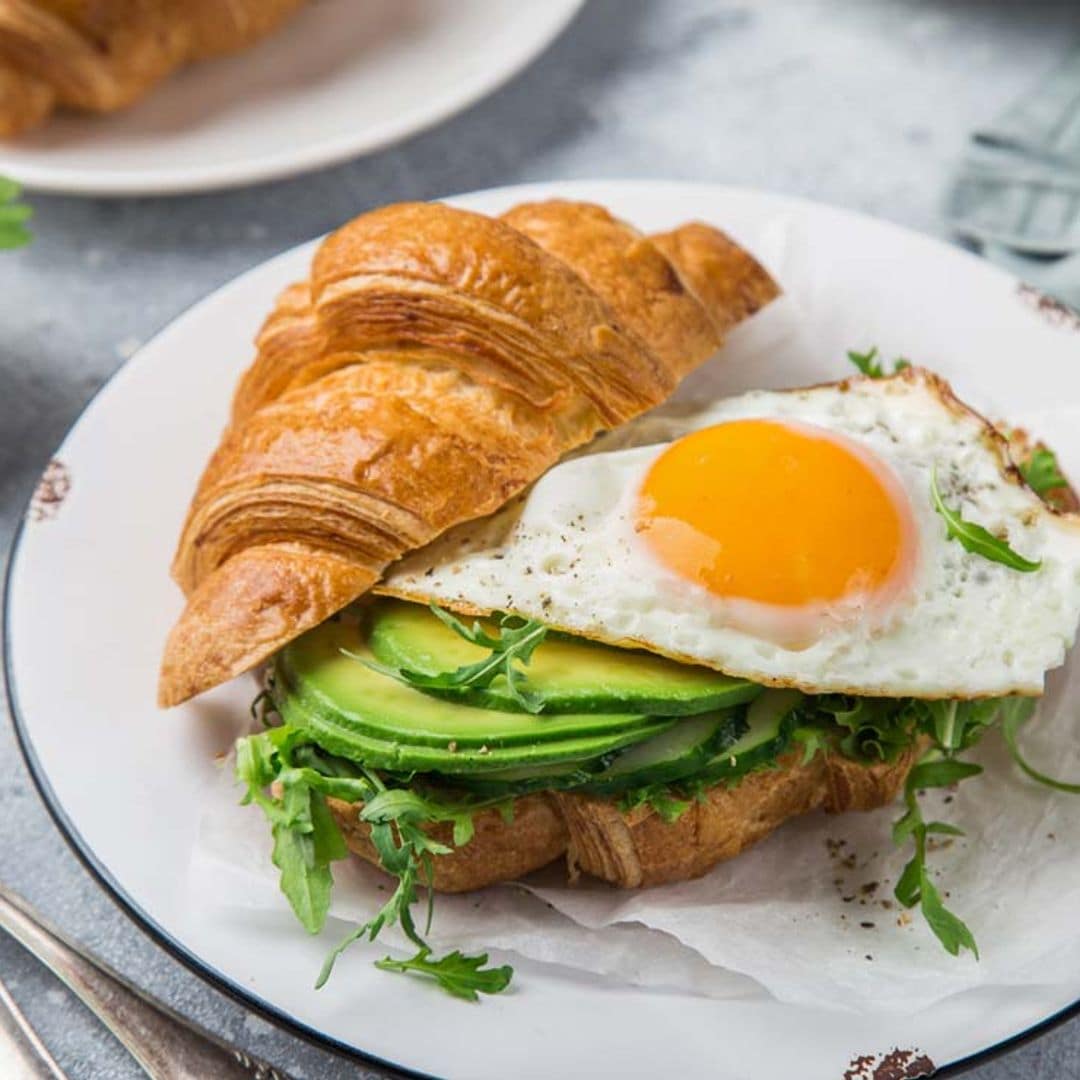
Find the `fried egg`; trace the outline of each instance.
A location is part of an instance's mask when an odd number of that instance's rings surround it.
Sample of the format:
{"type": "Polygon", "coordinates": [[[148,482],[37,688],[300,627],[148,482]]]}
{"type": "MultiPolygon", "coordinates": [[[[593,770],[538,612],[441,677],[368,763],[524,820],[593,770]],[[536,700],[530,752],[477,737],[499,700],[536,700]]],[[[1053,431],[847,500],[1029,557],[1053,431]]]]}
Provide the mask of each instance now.
{"type": "Polygon", "coordinates": [[[1019,480],[1000,435],[987,422],[958,401],[945,383],[923,370],[911,369],[888,379],[862,379],[786,392],[757,392],[669,415],[655,415],[598,440],[586,453],[552,468],[523,496],[490,518],[459,527],[393,567],[379,591],[468,612],[509,611],[609,644],[641,648],[771,685],[786,685],[817,693],[960,698],[1041,692],[1046,671],[1062,663],[1080,618],[1080,518],[1053,512],[1019,480]],[[1023,573],[965,549],[948,531],[930,496],[934,475],[946,505],[1040,566],[1023,573]]]}

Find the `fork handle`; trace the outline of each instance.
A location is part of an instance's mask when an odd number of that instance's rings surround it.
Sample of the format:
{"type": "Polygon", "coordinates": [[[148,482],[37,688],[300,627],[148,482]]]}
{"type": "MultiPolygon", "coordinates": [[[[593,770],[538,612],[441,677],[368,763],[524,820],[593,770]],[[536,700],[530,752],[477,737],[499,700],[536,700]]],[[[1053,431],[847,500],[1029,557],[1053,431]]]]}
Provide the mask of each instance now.
{"type": "Polygon", "coordinates": [[[7,1080],[68,1080],[28,1022],[2,980],[0,980],[0,1074],[7,1080]]]}
{"type": "Polygon", "coordinates": [[[0,926],[50,969],[87,1006],[124,1045],[152,1080],[290,1080],[270,1065],[233,1048],[161,1004],[150,1000],[120,975],[83,953],[29,908],[21,899],[0,885],[0,926]]]}

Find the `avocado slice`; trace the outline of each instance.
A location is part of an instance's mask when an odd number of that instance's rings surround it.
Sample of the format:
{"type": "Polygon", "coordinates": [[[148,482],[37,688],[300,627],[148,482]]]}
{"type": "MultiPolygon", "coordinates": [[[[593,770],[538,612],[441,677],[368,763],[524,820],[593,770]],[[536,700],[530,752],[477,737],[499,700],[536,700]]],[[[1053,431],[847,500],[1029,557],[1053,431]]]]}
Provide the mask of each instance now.
{"type": "Polygon", "coordinates": [[[600,733],[621,733],[651,724],[652,718],[637,714],[601,714],[542,716],[525,713],[496,711],[431,696],[370,668],[366,662],[375,660],[365,641],[363,629],[356,617],[346,616],[325,623],[300,637],[279,653],[276,670],[293,695],[311,712],[341,715],[355,731],[374,738],[443,747],[452,739],[459,747],[504,746],[562,739],[600,733]]]}
{"type": "Polygon", "coordinates": [[[637,714],[597,714],[544,716],[484,709],[429,696],[365,665],[371,655],[357,617],[345,616],[326,622],[288,645],[276,658],[273,697],[285,720],[310,732],[324,749],[378,768],[460,773],[601,757],[655,735],[670,725],[672,720],[637,714]]]}
{"type": "MultiPolygon", "coordinates": [[[[760,693],[761,687],[747,680],[730,677],[706,668],[682,664],[648,652],[613,647],[566,635],[550,634],[534,652],[525,672],[529,690],[542,701],[542,713],[635,713],[666,716],[683,716],[705,713],[750,701],[760,693]]],[[[488,651],[462,638],[423,605],[385,598],[369,610],[369,644],[376,658],[386,666],[433,676],[482,660],[488,651]]],[[[501,675],[489,687],[442,691],[439,695],[491,709],[518,711],[521,707],[509,693],[501,675]]]]}
{"type": "MultiPolygon", "coordinates": [[[[461,748],[452,739],[439,746],[404,743],[376,738],[357,730],[344,715],[310,710],[304,703],[286,693],[275,697],[278,710],[286,723],[308,733],[316,743],[331,754],[356,761],[371,768],[399,772],[441,773],[450,776],[481,776],[511,768],[553,767],[562,768],[565,760],[576,768],[581,761],[595,762],[595,768],[603,767],[616,751],[662,731],[671,724],[671,720],[659,718],[642,727],[625,732],[583,736],[532,744],[490,748],[486,746],[461,748]]],[[[466,708],[451,704],[450,708],[466,708]]]]}

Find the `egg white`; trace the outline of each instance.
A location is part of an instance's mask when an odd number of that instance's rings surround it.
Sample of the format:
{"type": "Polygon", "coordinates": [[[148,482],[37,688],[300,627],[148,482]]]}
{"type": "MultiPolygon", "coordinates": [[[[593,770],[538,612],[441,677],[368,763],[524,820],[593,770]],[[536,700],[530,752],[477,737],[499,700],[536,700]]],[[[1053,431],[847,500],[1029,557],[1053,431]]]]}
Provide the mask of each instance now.
{"type": "Polygon", "coordinates": [[[861,379],[787,392],[757,392],[665,416],[651,416],[598,440],[586,454],[558,464],[525,495],[488,519],[458,527],[393,567],[378,591],[467,611],[511,611],[571,632],[618,645],[635,646],[768,684],[796,686],[807,691],[935,698],[1041,693],[1046,671],[1063,663],[1080,618],[1080,518],[1053,513],[1018,479],[999,436],[987,422],[955,400],[946,384],[917,368],[890,379],[861,379]],[[770,418],[810,423],[849,437],[888,463],[909,499],[919,538],[919,561],[912,587],[884,618],[839,622],[806,648],[789,648],[730,626],[726,602],[661,566],[633,531],[633,505],[646,471],[670,440],[698,429],[739,418],[770,418]],[[946,503],[1043,565],[1034,573],[1022,573],[963,550],[931,506],[930,483],[934,466],[946,503]]]}

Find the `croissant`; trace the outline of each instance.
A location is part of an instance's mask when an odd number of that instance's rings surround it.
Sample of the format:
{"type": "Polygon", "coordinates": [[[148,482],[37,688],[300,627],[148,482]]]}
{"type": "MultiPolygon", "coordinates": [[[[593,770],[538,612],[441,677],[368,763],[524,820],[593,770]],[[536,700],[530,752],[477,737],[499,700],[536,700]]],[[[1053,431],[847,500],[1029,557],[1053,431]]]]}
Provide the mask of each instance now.
{"type": "Polygon", "coordinates": [[[664,400],[684,375],[714,353],[728,329],[778,294],[772,279],[753,258],[719,231],[699,223],[647,238],[594,204],[552,201],[515,207],[498,219],[431,202],[393,205],[360,216],[324,240],[314,258],[309,279],[286,289],[257,338],[257,357],[236,390],[229,424],[202,477],[181,534],[172,570],[188,601],[166,644],[159,687],[160,703],[171,706],[249,669],[371,588],[389,564],[457,523],[491,513],[572,449],[664,400]]]}
{"type": "Polygon", "coordinates": [[[111,112],[131,104],[178,67],[200,59],[244,48],[272,31],[307,0],[0,0],[0,137],[10,137],[44,122],[58,105],[97,112],[111,112]]]}

